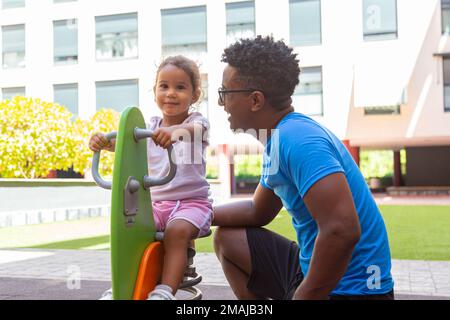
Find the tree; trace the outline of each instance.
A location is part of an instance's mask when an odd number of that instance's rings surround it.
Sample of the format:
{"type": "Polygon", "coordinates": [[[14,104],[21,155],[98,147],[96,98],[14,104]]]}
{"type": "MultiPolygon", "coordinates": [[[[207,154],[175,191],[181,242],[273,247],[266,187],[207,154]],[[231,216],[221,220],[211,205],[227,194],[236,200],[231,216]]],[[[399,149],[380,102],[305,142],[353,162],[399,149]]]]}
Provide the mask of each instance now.
{"type": "Polygon", "coordinates": [[[373,178],[380,178],[393,175],[393,154],[391,150],[363,150],[360,154],[360,168],[362,173],[366,179],[373,178]]]}
{"type": "Polygon", "coordinates": [[[71,151],[73,126],[71,120],[72,114],[61,105],[36,99],[17,96],[10,100],[4,100],[0,102],[0,175],[5,178],[34,178],[47,176],[50,170],[67,170],[72,164],[71,151]]]}
{"type": "MultiPolygon", "coordinates": [[[[47,102],[37,99],[17,96],[10,100],[4,100],[0,102],[0,176],[6,178],[33,178],[46,177],[51,170],[67,170],[72,166],[74,171],[83,174],[90,169],[93,154],[88,145],[89,137],[96,132],[108,132],[117,130],[120,113],[110,109],[102,109],[88,120],[78,119],[74,122],[71,121],[72,115],[66,108],[56,103],[47,102]]],[[[99,171],[103,175],[111,175],[114,161],[114,154],[109,152],[102,152],[99,171]]]]}

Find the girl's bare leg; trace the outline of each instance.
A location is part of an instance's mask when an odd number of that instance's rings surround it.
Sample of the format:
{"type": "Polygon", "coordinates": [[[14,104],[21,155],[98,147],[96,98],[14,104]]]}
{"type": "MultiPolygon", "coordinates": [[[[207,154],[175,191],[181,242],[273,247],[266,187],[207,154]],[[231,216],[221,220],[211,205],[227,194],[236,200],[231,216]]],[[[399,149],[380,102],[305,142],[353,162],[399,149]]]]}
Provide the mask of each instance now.
{"type": "Polygon", "coordinates": [[[162,279],[161,283],[171,287],[174,295],[177,291],[180,284],[183,279],[185,271],[187,267],[187,250],[190,245],[192,240],[197,236],[199,230],[193,225],[187,221],[179,219],[169,223],[164,233],[164,239],[163,243],[165,252],[162,279]]]}

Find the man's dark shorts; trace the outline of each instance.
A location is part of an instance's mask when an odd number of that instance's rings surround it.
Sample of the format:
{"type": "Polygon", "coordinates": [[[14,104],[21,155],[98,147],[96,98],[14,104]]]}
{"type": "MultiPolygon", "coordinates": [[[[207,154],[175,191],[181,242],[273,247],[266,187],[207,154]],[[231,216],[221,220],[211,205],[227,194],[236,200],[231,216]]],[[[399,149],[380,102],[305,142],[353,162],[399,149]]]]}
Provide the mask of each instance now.
{"type": "MultiPolygon", "coordinates": [[[[250,250],[252,269],[247,286],[249,290],[261,298],[269,298],[277,300],[281,300],[292,299],[295,291],[303,279],[303,275],[300,268],[299,261],[299,248],[296,242],[292,241],[266,229],[262,228],[246,228],[246,234],[250,250]]],[[[392,291],[386,294],[378,295],[354,296],[329,296],[333,300],[354,300],[358,299],[367,300],[394,300],[394,293],[392,291]]]]}

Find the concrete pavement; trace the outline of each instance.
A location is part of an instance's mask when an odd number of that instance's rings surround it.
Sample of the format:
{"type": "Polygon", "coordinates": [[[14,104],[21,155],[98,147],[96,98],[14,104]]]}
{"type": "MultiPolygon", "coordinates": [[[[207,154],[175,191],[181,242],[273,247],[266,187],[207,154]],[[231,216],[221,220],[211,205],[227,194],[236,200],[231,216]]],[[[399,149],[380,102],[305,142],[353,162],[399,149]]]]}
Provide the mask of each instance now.
{"type": "Polygon", "coordinates": [[[374,193],[373,195],[375,200],[378,205],[418,205],[431,206],[435,205],[439,206],[444,205],[450,205],[450,196],[441,195],[433,196],[390,196],[384,193],[374,193]]]}
{"type": "MultiPolygon", "coordinates": [[[[98,299],[102,292],[110,287],[110,270],[109,251],[77,250],[10,249],[2,249],[0,253],[0,300],[26,300],[30,299],[45,300],[66,300],[83,299],[90,300],[98,299]]],[[[450,261],[427,261],[393,260],[393,266],[392,271],[395,282],[396,299],[443,299],[450,300],[450,261]]],[[[235,297],[228,285],[218,262],[214,254],[198,253],[194,260],[198,272],[203,275],[203,280],[199,287],[204,293],[204,299],[213,300],[233,300],[235,297]]],[[[425,197],[390,197],[378,193],[375,197],[378,204],[403,205],[450,205],[450,197],[443,196],[425,197]]],[[[97,223],[91,231],[72,227],[64,232],[84,230],[90,232],[94,235],[107,233],[109,229],[103,218],[98,218],[101,223],[97,223]]],[[[250,197],[242,194],[226,201],[236,201],[250,197]]],[[[42,223],[42,236],[54,232],[46,229],[46,225],[42,223]]],[[[22,241],[26,234],[20,234],[22,241]]],[[[52,241],[56,241],[52,235],[52,241]]]]}
{"type": "MultiPolygon", "coordinates": [[[[26,300],[30,299],[47,300],[98,299],[102,292],[110,287],[110,260],[109,251],[73,250],[63,250],[9,249],[0,251],[0,299],[7,300],[26,300]]],[[[450,300],[450,262],[428,261],[394,260],[392,271],[395,282],[396,299],[403,299],[450,300]]],[[[228,285],[219,263],[214,254],[206,253],[198,253],[194,259],[197,270],[203,276],[203,280],[199,287],[204,293],[204,300],[233,300],[235,297],[228,285]]]]}

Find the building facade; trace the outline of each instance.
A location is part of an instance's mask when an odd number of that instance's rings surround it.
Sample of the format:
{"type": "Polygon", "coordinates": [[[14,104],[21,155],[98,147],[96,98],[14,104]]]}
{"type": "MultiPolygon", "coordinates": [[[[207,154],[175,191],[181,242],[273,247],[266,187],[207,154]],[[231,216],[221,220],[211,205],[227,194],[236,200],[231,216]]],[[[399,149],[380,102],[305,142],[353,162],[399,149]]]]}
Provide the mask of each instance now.
{"type": "MultiPolygon", "coordinates": [[[[1,70],[0,75],[1,98],[23,95],[61,103],[77,116],[86,118],[102,107],[122,110],[128,106],[139,106],[146,117],[159,113],[154,101],[153,90],[156,68],[163,57],[175,54],[185,54],[198,62],[202,73],[203,99],[198,108],[211,121],[211,141],[214,146],[228,144],[251,144],[255,142],[247,135],[234,136],[229,129],[224,110],[217,105],[217,89],[221,84],[223,65],[220,60],[224,48],[238,38],[272,34],[276,39],[283,39],[299,53],[301,70],[300,83],[293,98],[295,110],[309,115],[329,128],[348,145],[357,160],[359,148],[381,148],[395,151],[406,150],[407,168],[406,185],[450,185],[450,42],[450,0],[265,0],[243,1],[205,0],[169,0],[161,1],[127,0],[1,0],[0,19],[1,70]]],[[[397,153],[394,167],[398,167],[399,158],[397,153]]]]}

